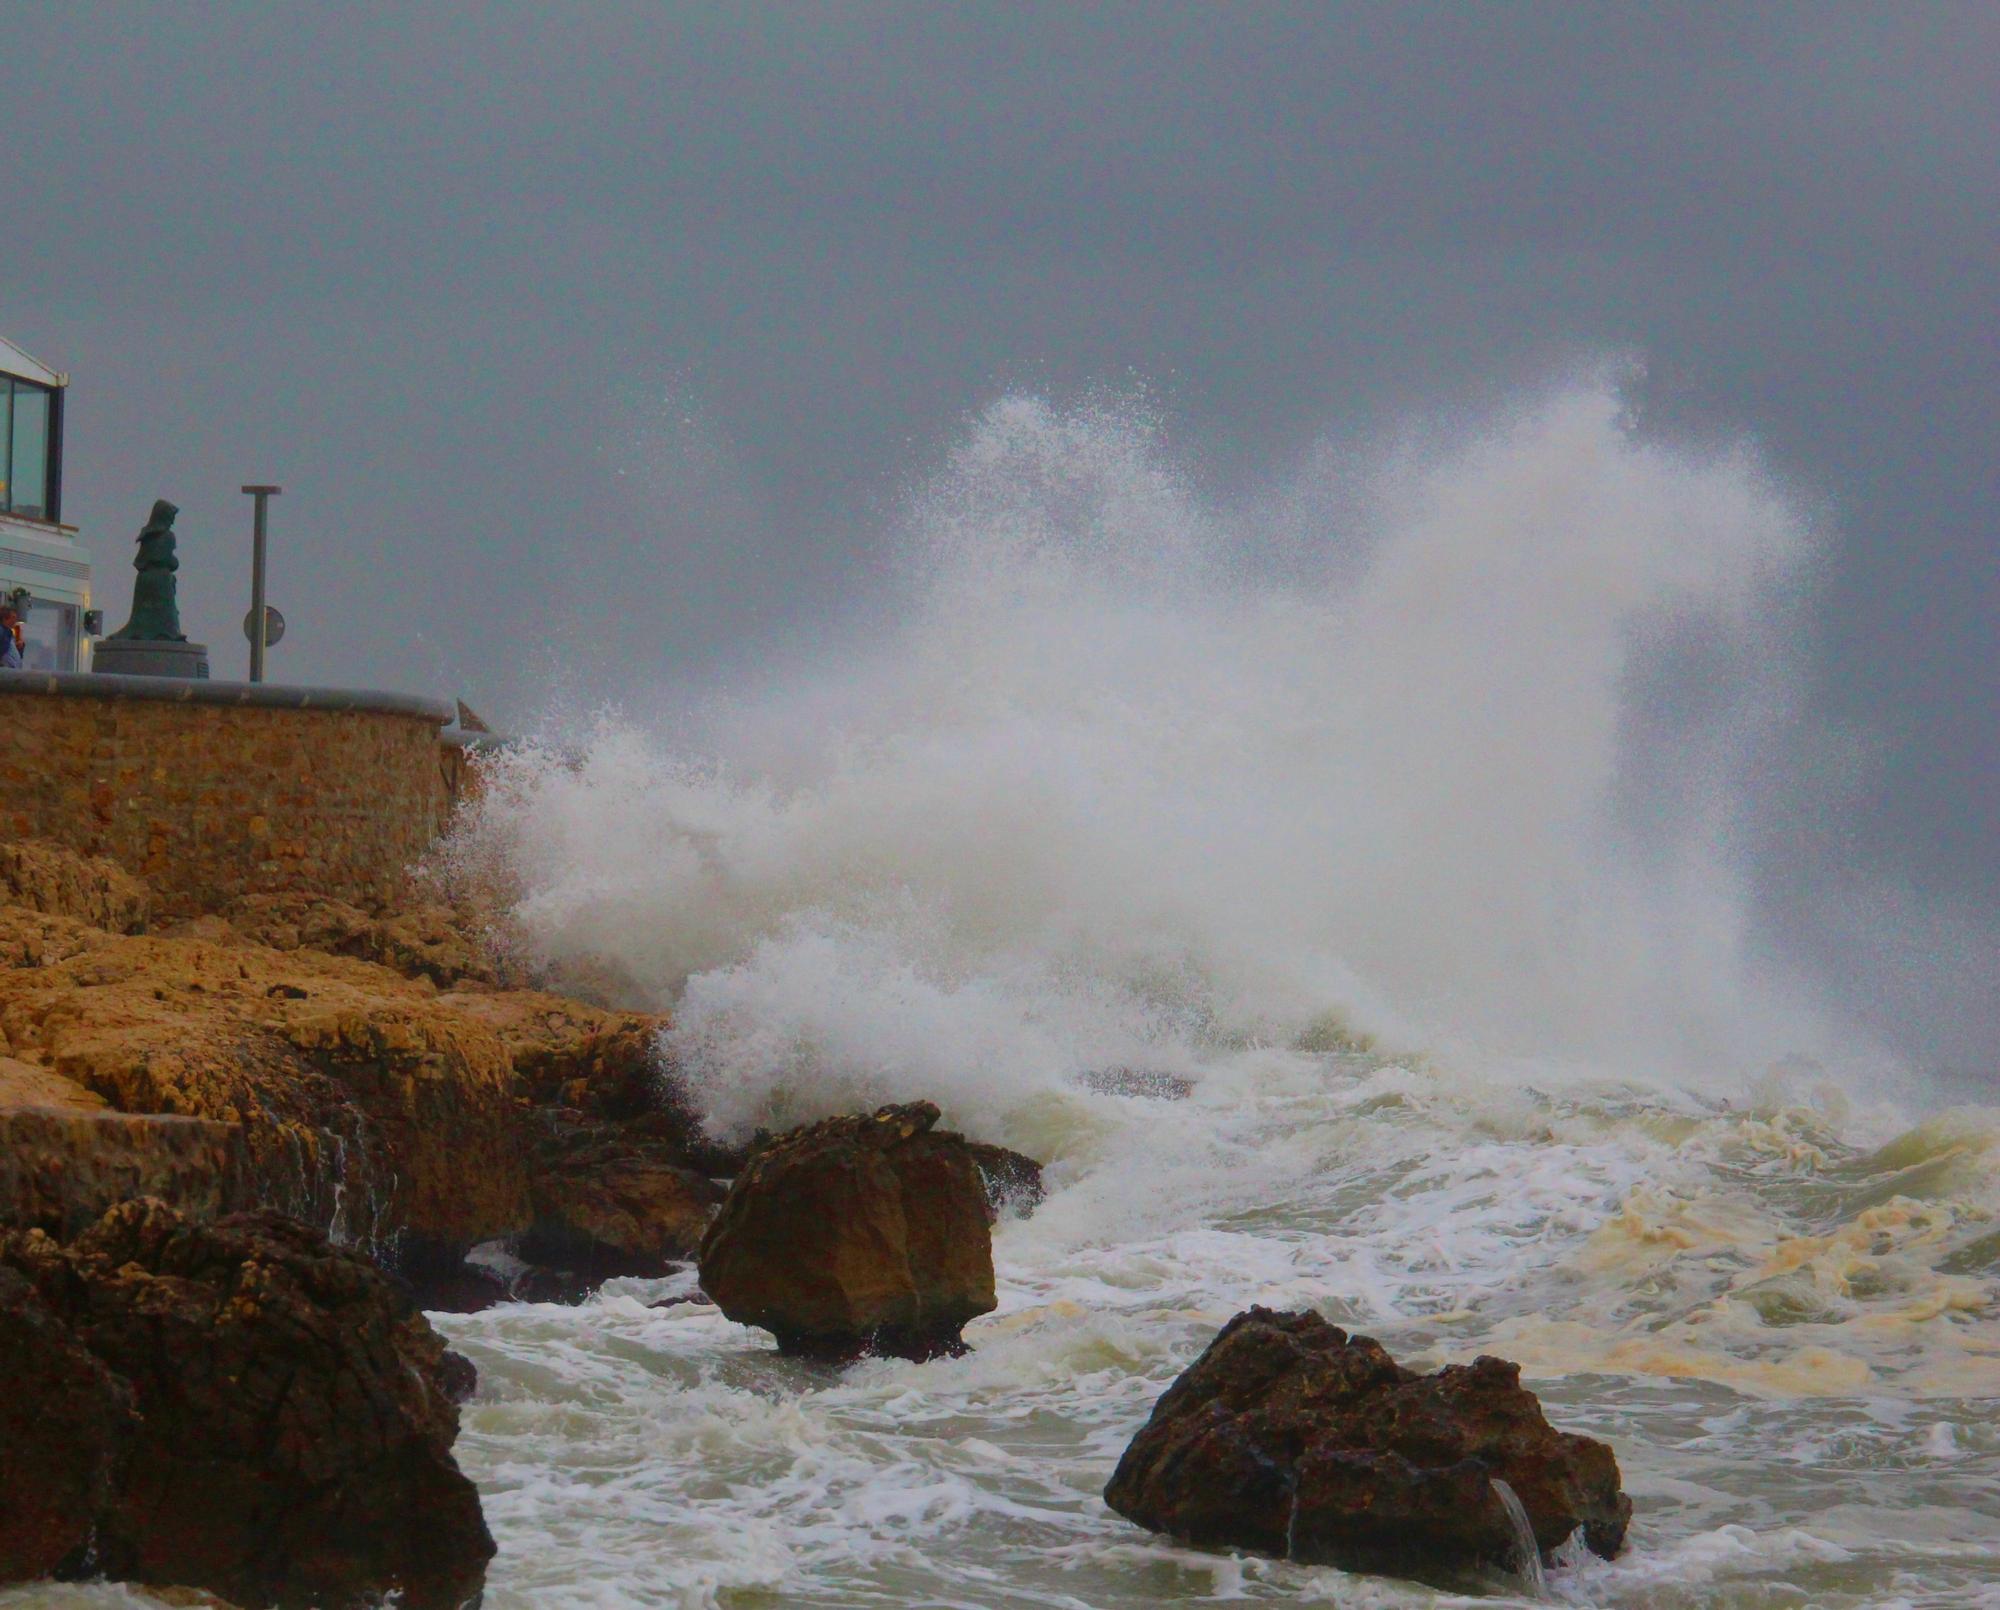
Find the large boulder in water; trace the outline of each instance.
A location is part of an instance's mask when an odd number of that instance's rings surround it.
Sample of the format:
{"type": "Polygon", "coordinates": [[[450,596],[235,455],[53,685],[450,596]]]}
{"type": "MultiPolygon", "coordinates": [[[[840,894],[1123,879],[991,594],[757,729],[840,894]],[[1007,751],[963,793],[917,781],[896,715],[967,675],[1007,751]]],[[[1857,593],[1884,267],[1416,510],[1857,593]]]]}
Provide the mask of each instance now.
{"type": "Polygon", "coordinates": [[[1121,1460],[1104,1496],[1113,1509],[1142,1525],[1192,1543],[1231,1546],[1350,1569],[1429,1575],[1482,1564],[1516,1564],[1522,1543],[1500,1484],[1512,1489],[1543,1554],[1582,1528],[1587,1546],[1607,1558],[1620,1550],[1631,1514],[1614,1456],[1606,1444],[1550,1428],[1534,1395],[1520,1386],[1518,1365],[1488,1357],[1421,1376],[1398,1365],[1376,1341],[1348,1334],[1312,1312],[1279,1313],[1259,1307],[1231,1319],[1207,1350],[1165,1393],[1121,1460]]]}
{"type": "Polygon", "coordinates": [[[17,1404],[28,1391],[48,1394],[42,1414],[18,1427],[0,1410],[0,1582],[58,1572],[207,1590],[245,1607],[359,1607],[394,1593],[407,1610],[456,1610],[476,1600],[493,1547],[474,1488],[451,1458],[458,1420],[443,1342],[386,1277],[358,1255],[330,1247],[318,1232],[266,1212],[199,1225],[155,1200],[125,1203],[66,1246],[39,1231],[0,1233],[0,1369],[17,1404]],[[23,1521],[19,1494],[36,1495],[23,1521]]]}
{"type": "Polygon", "coordinates": [[[885,1106],[872,1115],[833,1118],[783,1135],[758,1151],[735,1181],[700,1250],[701,1286],[729,1318],[771,1330],[785,1351],[848,1358],[866,1351],[921,1358],[961,1350],[961,1326],[996,1306],[987,1191],[969,1146],[958,1134],[935,1131],[940,1111],[929,1102],[885,1106]]]}

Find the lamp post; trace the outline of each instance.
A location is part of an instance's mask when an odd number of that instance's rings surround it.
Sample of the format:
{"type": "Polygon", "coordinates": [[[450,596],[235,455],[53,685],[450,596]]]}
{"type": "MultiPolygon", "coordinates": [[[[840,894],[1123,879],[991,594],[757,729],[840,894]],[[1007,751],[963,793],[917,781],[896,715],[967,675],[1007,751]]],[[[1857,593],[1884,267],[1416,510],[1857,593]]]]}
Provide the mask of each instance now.
{"type": "Polygon", "coordinates": [[[266,644],[266,547],[268,498],[281,493],[282,488],[275,485],[244,485],[241,491],[254,497],[253,557],[249,681],[259,684],[263,679],[266,644]]]}

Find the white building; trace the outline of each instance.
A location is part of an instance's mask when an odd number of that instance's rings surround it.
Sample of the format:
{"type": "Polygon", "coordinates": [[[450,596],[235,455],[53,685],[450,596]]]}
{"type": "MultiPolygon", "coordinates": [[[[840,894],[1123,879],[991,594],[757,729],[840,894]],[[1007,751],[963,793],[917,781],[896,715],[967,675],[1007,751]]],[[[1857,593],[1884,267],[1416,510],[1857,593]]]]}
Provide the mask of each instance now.
{"type": "Polygon", "coordinates": [[[76,540],[77,529],[61,522],[63,405],[68,380],[0,337],[0,593],[21,611],[28,641],[24,658],[28,669],[60,671],[88,670],[90,638],[102,629],[92,605],[90,560],[76,540]]]}

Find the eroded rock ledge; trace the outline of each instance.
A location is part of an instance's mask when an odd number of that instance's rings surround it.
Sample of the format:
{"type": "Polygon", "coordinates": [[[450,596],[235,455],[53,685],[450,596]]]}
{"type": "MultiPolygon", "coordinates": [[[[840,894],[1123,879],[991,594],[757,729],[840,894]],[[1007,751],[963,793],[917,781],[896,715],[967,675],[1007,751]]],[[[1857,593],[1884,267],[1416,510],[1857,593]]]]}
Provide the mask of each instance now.
{"type": "Polygon", "coordinates": [[[145,889],[113,866],[46,845],[12,844],[1,857],[0,969],[0,1225],[72,1235],[121,1200],[151,1194],[198,1218],[269,1205],[371,1252],[421,1285],[456,1275],[474,1244],[514,1238],[562,1263],[561,1291],[578,1295],[609,1273],[653,1273],[692,1257],[720,1194],[711,1177],[739,1159],[705,1140],[656,1060],[662,1016],[609,1010],[531,988],[501,988],[475,928],[440,907],[375,917],[337,902],[263,896],[164,932],[143,933],[145,889]]]}

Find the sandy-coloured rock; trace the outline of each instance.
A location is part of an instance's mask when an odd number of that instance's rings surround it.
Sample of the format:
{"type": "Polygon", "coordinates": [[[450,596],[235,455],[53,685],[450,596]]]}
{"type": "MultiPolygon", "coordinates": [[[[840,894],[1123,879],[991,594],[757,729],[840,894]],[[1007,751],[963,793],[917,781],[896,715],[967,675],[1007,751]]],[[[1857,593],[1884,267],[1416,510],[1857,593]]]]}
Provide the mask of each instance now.
{"type": "Polygon", "coordinates": [[[15,1228],[39,1228],[59,1237],[80,1233],[116,1204],[141,1195],[159,1198],[198,1218],[214,1218],[255,1201],[245,1179],[239,1133],[233,1126],[190,1117],[121,1114],[104,1108],[0,1106],[0,1223],[15,1228]]]}
{"type": "Polygon", "coordinates": [[[239,1605],[357,1610],[395,1592],[410,1610],[457,1610],[476,1596],[493,1549],[475,1490],[450,1455],[458,1424],[442,1341],[369,1262],[295,1223],[264,1212],[198,1225],[155,1201],[125,1203],[66,1246],[38,1232],[0,1232],[0,1343],[67,1393],[68,1417],[81,1431],[73,1447],[36,1443],[28,1475],[61,1501],[46,1504],[26,1546],[0,1558],[7,1572],[38,1575],[53,1550],[74,1537],[78,1507],[88,1508],[88,1569],[115,1580],[206,1588],[239,1605]],[[78,1366],[79,1351],[101,1367],[96,1378],[78,1366]]]}
{"type": "Polygon", "coordinates": [[[493,1032],[463,1014],[437,1005],[436,987],[370,963],[306,950],[276,952],[225,931],[223,937],[107,936],[40,964],[0,969],[0,1051],[78,1085],[121,1112],[204,1118],[238,1130],[244,1168],[258,1199],[362,1242],[404,1235],[458,1248],[519,1231],[528,1224],[527,1177],[511,1058],[493,1032]]]}
{"type": "MultiPolygon", "coordinates": [[[[430,1298],[454,1288],[473,1244],[522,1235],[525,1257],[555,1260],[563,1290],[583,1290],[612,1273],[657,1272],[692,1253],[721,1194],[709,1177],[739,1168],[743,1152],[711,1143],[658,1053],[665,1017],[598,1007],[542,991],[501,989],[462,913],[441,906],[382,916],[318,897],[266,894],[145,936],[110,933],[60,911],[0,905],[0,1224],[72,1233],[132,1195],[153,1195],[200,1219],[268,1204],[371,1252],[430,1298]]],[[[119,875],[64,851],[29,845],[17,860],[50,889],[117,889],[119,875]]],[[[105,914],[112,906],[79,895],[45,903],[105,914]]]]}
{"type": "Polygon", "coordinates": [[[301,894],[253,894],[239,897],[219,914],[239,935],[280,952],[305,949],[374,962],[410,978],[426,978],[442,989],[462,984],[499,985],[504,971],[486,944],[474,918],[447,905],[431,903],[377,915],[340,900],[301,894]]]}
{"type": "Polygon", "coordinates": [[[963,1136],[934,1130],[940,1111],[928,1102],[884,1107],[872,1115],[831,1119],[790,1132],[757,1150],[734,1183],[700,1250],[701,1286],[729,1318],[771,1330],[786,1351],[841,1358],[869,1350],[919,1358],[959,1350],[962,1325],[996,1306],[986,1188],[963,1136]]]}
{"type": "Polygon", "coordinates": [[[1306,1562],[1427,1577],[1482,1564],[1513,1565],[1519,1542],[1498,1482],[1517,1495],[1541,1553],[1554,1549],[1581,1527],[1588,1547],[1609,1558],[1620,1550],[1632,1511],[1609,1446],[1550,1427],[1514,1364],[1489,1357],[1422,1376],[1400,1366],[1371,1338],[1352,1337],[1317,1314],[1253,1308],[1235,1317],[1161,1398],[1124,1455],[1104,1495],[1109,1506],[1142,1525],[1192,1543],[1241,1547],[1306,1562]]]}
{"type": "Polygon", "coordinates": [[[150,894],[144,883],[107,858],[83,855],[63,846],[36,840],[0,840],[0,904],[67,918],[98,929],[121,934],[144,930],[150,912],[150,894]]]}

